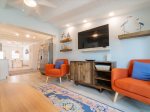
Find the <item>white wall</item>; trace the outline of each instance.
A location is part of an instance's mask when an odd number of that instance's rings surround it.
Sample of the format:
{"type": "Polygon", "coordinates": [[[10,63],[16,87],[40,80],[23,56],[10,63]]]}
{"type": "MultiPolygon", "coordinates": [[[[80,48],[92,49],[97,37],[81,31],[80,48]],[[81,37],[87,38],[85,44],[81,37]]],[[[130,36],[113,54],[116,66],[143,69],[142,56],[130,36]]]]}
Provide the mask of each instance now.
{"type": "Polygon", "coordinates": [[[148,37],[143,37],[130,39],[124,40],[120,40],[117,38],[119,34],[122,34],[121,28],[120,27],[124,20],[127,16],[131,15],[135,17],[139,17],[145,24],[145,28],[144,26],[143,30],[149,30],[150,28],[150,9],[143,9],[141,10],[127,14],[122,16],[100,20],[91,21],[91,22],[74,26],[70,27],[71,28],[62,29],[62,32],[69,32],[73,39],[72,45],[73,51],[71,52],[60,53],[60,45],[59,41],[57,41],[59,46],[57,46],[57,53],[59,58],[67,58],[70,60],[77,60],[94,59],[98,61],[104,61],[104,56],[105,58],[106,54],[111,54],[112,61],[117,61],[118,68],[119,67],[126,67],[130,59],[141,58],[145,59],[146,58],[150,59],[150,36],[148,37]],[[78,51],[78,32],[93,28],[99,26],[104,25],[109,24],[110,45],[110,51],[106,51],[90,52],[82,52],[78,51]]]}
{"type": "MultiPolygon", "coordinates": [[[[59,34],[59,29],[56,27],[48,23],[41,21],[37,20],[36,18],[32,18],[28,16],[25,16],[25,14],[23,14],[23,12],[13,9],[0,9],[0,23],[3,23],[10,24],[23,27],[38,31],[50,34],[55,36],[54,41],[54,50],[55,52],[56,50],[56,44],[59,34]]],[[[54,61],[56,56],[57,58],[57,54],[54,52],[53,57],[54,55],[54,61]]]]}

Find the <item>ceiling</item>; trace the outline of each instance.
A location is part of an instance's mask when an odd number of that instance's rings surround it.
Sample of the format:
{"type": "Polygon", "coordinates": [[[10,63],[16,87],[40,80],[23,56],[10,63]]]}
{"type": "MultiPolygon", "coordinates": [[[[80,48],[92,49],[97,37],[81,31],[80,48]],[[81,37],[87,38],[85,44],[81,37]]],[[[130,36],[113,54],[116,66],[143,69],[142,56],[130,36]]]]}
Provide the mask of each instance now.
{"type": "Polygon", "coordinates": [[[10,25],[2,24],[0,24],[0,42],[4,42],[5,44],[7,41],[8,45],[10,42],[10,44],[14,43],[12,44],[17,44],[18,42],[26,44],[31,44],[36,42],[40,42],[45,40],[47,39],[51,39],[52,37],[52,36],[47,34],[35,31],[30,30],[23,28],[10,25]]]}
{"type": "Polygon", "coordinates": [[[134,11],[141,8],[148,7],[150,6],[150,0],[37,0],[40,1],[46,1],[47,5],[48,6],[43,5],[39,5],[35,8],[31,8],[26,6],[23,2],[23,0],[0,0],[0,7],[5,8],[15,8],[21,11],[26,15],[31,16],[50,23],[55,25],[59,27],[63,27],[67,24],[71,24],[72,25],[81,23],[84,20],[82,19],[86,19],[89,21],[97,19],[108,18],[108,13],[113,11],[115,14],[115,16],[134,11]],[[52,4],[56,7],[51,7],[48,5],[52,4]]]}

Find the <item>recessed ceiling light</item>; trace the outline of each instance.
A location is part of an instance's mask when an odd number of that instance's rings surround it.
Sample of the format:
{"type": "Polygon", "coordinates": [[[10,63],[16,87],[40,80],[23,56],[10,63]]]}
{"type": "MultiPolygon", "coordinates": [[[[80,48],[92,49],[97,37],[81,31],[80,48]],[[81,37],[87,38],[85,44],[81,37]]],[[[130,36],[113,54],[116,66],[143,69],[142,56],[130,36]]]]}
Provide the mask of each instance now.
{"type": "Polygon", "coordinates": [[[19,33],[15,33],[16,36],[19,36],[19,33]]]}
{"type": "Polygon", "coordinates": [[[69,27],[71,25],[68,24],[65,26],[69,27]]]}
{"type": "Polygon", "coordinates": [[[26,37],[29,38],[31,36],[28,34],[26,34],[26,37]]]}
{"type": "Polygon", "coordinates": [[[34,37],[33,35],[33,39],[36,39],[35,35],[34,37]]]}
{"type": "Polygon", "coordinates": [[[87,21],[88,20],[83,20],[83,23],[86,23],[87,21]]]}
{"type": "Polygon", "coordinates": [[[37,4],[36,0],[24,0],[24,2],[27,6],[32,7],[36,7],[37,5],[37,4]]]}
{"type": "Polygon", "coordinates": [[[114,12],[110,12],[109,14],[110,18],[112,16],[114,16],[114,12]]]}
{"type": "Polygon", "coordinates": [[[11,42],[9,41],[6,42],[9,44],[11,44],[11,42]]]}
{"type": "Polygon", "coordinates": [[[94,33],[92,36],[95,38],[99,36],[97,33],[94,33]]]}

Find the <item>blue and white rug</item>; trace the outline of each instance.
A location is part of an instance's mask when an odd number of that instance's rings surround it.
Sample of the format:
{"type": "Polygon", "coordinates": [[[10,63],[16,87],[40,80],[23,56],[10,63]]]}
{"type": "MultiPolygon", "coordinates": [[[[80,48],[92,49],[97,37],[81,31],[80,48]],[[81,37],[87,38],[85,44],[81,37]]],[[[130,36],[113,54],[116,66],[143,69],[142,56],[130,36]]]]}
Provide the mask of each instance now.
{"type": "Polygon", "coordinates": [[[46,84],[48,85],[44,85],[38,88],[44,95],[48,97],[51,102],[61,111],[59,112],[124,112],[120,110],[116,108],[115,108],[103,103],[97,101],[87,97],[74,92],[60,86],[53,84],[46,84]]]}

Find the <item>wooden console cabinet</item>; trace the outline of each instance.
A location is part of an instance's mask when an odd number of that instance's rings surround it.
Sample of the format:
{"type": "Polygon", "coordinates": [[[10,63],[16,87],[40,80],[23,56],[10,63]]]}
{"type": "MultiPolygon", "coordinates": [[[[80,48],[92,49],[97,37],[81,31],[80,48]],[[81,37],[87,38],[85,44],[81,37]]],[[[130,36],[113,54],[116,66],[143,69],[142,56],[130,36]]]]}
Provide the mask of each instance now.
{"type": "Polygon", "coordinates": [[[100,90],[106,89],[107,90],[112,90],[111,87],[111,73],[112,67],[113,69],[116,65],[116,63],[114,62],[102,62],[86,61],[71,61],[70,64],[70,79],[74,81],[76,85],[77,84],[80,84],[96,88],[100,90]],[[96,65],[103,65],[110,66],[110,70],[106,71],[102,70],[97,70],[95,66],[96,65]]]}

